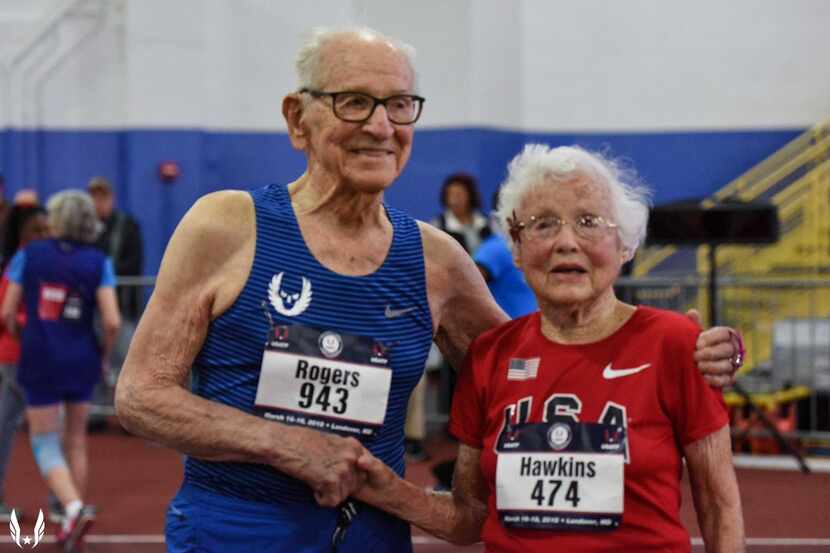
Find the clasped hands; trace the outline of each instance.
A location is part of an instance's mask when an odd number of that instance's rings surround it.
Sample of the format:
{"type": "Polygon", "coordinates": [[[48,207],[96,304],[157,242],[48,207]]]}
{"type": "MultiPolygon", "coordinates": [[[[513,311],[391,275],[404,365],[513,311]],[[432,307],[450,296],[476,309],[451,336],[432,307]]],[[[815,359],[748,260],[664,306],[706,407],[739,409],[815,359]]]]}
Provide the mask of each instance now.
{"type": "Polygon", "coordinates": [[[336,507],[351,496],[368,501],[396,477],[395,473],[384,463],[375,457],[355,438],[345,437],[313,431],[309,431],[308,439],[304,443],[304,460],[297,476],[312,488],[316,502],[323,507],[336,507]]]}

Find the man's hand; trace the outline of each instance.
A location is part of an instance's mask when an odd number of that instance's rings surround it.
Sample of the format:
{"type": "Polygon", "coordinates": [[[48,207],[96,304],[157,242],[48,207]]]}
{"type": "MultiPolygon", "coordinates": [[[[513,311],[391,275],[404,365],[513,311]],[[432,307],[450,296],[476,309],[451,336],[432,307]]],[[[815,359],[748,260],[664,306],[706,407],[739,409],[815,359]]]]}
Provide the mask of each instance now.
{"type": "MultiPolygon", "coordinates": [[[[699,369],[708,383],[713,386],[720,388],[734,383],[737,370],[742,366],[745,354],[742,338],[738,332],[728,327],[714,327],[702,332],[698,337],[694,359],[699,369]]],[[[685,315],[699,326],[701,322],[699,313],[692,308],[685,315]]]]}
{"type": "Polygon", "coordinates": [[[306,482],[313,489],[315,499],[322,507],[335,507],[341,503],[350,495],[364,484],[366,477],[357,467],[357,461],[366,451],[359,441],[353,438],[345,438],[308,429],[299,444],[302,450],[298,452],[298,459],[289,465],[297,465],[296,470],[289,470],[291,475],[306,482]]]}

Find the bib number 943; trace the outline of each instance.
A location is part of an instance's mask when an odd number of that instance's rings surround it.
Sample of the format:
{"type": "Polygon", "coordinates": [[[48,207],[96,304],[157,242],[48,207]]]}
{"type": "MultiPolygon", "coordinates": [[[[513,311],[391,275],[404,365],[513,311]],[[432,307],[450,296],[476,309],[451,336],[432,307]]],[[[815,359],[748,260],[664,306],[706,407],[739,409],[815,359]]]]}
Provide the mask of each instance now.
{"type": "Polygon", "coordinates": [[[349,390],[342,387],[334,387],[327,385],[320,385],[316,386],[311,382],[306,382],[301,385],[299,392],[300,398],[297,405],[301,408],[306,409],[316,404],[324,412],[332,412],[336,414],[344,414],[348,406],[349,390]]]}

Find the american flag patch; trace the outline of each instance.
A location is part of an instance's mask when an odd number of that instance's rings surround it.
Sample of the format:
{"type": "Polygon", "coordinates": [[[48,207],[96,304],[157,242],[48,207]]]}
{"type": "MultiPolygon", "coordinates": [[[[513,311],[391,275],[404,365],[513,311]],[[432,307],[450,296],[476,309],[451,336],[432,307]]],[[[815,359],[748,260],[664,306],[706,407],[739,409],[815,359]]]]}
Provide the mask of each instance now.
{"type": "Polygon", "coordinates": [[[523,359],[513,358],[509,361],[507,376],[507,380],[522,381],[536,378],[540,361],[540,358],[523,359]]]}

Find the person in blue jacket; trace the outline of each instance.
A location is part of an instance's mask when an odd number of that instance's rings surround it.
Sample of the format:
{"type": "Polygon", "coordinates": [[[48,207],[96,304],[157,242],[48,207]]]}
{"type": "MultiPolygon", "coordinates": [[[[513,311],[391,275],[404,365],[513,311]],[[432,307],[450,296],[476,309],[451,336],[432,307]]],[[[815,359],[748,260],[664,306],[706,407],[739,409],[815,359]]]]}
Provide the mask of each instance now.
{"type": "Polygon", "coordinates": [[[120,326],[120,318],[115,295],[115,279],[111,260],[93,246],[100,227],[91,199],[84,191],[68,190],[52,196],[47,205],[48,217],[52,238],[31,242],[11,259],[8,271],[9,285],[0,311],[8,331],[20,334],[21,347],[18,380],[25,394],[32,451],[39,469],[49,487],[64,507],[65,516],[57,540],[70,552],[80,542],[94,520],[94,509],[83,504],[87,475],[86,426],[92,392],[108,359],[120,326]],[[95,310],[100,311],[103,329],[103,344],[99,343],[93,324],[95,310]],[[16,315],[20,301],[25,304],[28,317],[23,329],[17,327],[16,315]],[[65,427],[61,429],[61,406],[65,414],[65,427]]]}
{"type": "MultiPolygon", "coordinates": [[[[495,300],[512,320],[536,311],[538,308],[535,296],[525,280],[523,272],[516,266],[513,254],[507,241],[501,231],[498,224],[490,224],[494,231],[485,239],[474,253],[473,258],[495,300]]],[[[499,189],[493,194],[492,209],[495,213],[499,203],[499,189]]]]}

